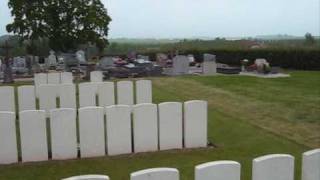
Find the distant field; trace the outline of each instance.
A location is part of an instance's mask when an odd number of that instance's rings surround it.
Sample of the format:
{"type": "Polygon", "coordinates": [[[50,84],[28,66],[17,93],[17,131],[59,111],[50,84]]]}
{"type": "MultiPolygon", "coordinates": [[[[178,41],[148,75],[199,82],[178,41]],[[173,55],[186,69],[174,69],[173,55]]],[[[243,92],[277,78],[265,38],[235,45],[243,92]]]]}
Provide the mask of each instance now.
{"type": "Polygon", "coordinates": [[[209,104],[209,141],[215,144],[217,148],[189,150],[168,151],[111,157],[64,161],[56,161],[0,166],[0,179],[19,179],[28,180],[59,179],[70,176],[82,174],[107,174],[114,180],[128,180],[131,172],[147,168],[158,167],[174,167],[180,170],[182,180],[193,180],[194,166],[201,163],[218,160],[236,160],[242,164],[242,180],[250,180],[252,159],[262,155],[274,153],[288,153],[296,156],[296,180],[300,179],[301,155],[304,151],[320,147],[320,72],[309,72],[298,71],[290,72],[292,78],[276,79],[261,79],[253,77],[233,76],[214,76],[210,77],[196,76],[173,77],[153,78],[153,97],[155,103],[170,101],[183,101],[197,99],[207,100],[209,104]]]}

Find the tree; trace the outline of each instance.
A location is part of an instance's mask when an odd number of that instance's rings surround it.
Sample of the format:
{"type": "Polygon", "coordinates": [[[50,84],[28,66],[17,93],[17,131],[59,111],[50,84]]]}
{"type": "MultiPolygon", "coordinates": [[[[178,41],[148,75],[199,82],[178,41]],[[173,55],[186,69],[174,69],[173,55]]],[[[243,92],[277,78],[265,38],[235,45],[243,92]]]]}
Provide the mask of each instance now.
{"type": "Polygon", "coordinates": [[[29,40],[32,47],[34,41],[41,39],[48,39],[49,45],[52,50],[66,52],[76,50],[78,45],[81,44],[94,43],[101,50],[108,44],[107,37],[109,28],[108,26],[111,19],[108,15],[103,3],[99,0],[27,0],[29,1],[21,0],[9,0],[8,6],[11,10],[11,13],[15,20],[12,23],[7,25],[7,31],[12,32],[21,36],[23,40],[29,40]]]}
{"type": "Polygon", "coordinates": [[[315,39],[312,35],[311,33],[306,33],[305,36],[305,40],[306,44],[311,45],[315,44],[315,39]]]}

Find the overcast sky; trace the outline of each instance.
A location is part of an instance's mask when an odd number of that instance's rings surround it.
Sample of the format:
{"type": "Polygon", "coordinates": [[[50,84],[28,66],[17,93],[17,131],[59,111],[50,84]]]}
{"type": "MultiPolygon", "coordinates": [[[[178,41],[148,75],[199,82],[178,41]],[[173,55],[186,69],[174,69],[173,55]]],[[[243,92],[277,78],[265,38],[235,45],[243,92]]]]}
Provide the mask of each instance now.
{"type": "MultiPolygon", "coordinates": [[[[202,37],[232,37],[280,34],[286,34],[299,36],[303,36],[307,31],[315,35],[320,35],[320,0],[102,0],[106,6],[110,15],[113,20],[110,26],[110,30],[109,37],[114,38],[124,37],[131,38],[179,38],[202,37]]],[[[8,0],[0,0],[0,35],[6,34],[5,25],[12,20],[7,4],[8,0]]]]}

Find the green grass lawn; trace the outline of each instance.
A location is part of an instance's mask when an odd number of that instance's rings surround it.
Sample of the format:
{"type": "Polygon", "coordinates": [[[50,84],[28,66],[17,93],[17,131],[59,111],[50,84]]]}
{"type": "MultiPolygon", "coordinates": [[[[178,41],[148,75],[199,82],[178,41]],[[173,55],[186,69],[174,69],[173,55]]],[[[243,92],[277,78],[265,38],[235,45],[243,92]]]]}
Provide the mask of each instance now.
{"type": "Polygon", "coordinates": [[[209,105],[209,140],[217,146],[217,148],[169,151],[128,155],[64,161],[54,161],[0,166],[0,179],[18,179],[29,180],[58,179],[75,175],[86,174],[107,174],[114,180],[128,180],[131,172],[147,168],[160,167],[172,167],[180,170],[182,180],[193,180],[194,174],[194,166],[201,163],[219,160],[234,160],[240,162],[242,166],[242,180],[251,180],[251,174],[252,158],[273,153],[288,153],[296,156],[296,180],[300,179],[301,170],[301,154],[305,151],[320,147],[320,72],[299,72],[291,72],[292,78],[274,79],[261,79],[252,77],[232,76],[214,76],[210,77],[196,76],[188,76],[176,78],[153,78],[153,97],[155,103],[171,101],[183,101],[197,99],[207,100],[209,105]]]}

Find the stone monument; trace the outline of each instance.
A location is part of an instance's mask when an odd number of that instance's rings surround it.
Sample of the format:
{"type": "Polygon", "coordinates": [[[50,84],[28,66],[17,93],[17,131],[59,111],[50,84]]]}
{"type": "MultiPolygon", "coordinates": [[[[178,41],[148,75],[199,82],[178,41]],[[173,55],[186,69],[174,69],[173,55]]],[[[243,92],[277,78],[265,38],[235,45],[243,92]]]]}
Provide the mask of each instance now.
{"type": "Polygon", "coordinates": [[[175,75],[183,75],[188,74],[189,70],[189,60],[187,56],[177,55],[179,56],[176,56],[173,60],[173,67],[172,74],[175,75]]]}
{"type": "Polygon", "coordinates": [[[204,54],[203,69],[203,74],[206,75],[215,75],[217,73],[217,69],[216,56],[211,54],[204,54]]]}
{"type": "Polygon", "coordinates": [[[79,62],[82,63],[86,62],[85,53],[83,50],[80,50],[76,52],[76,57],[79,62]]]}
{"type": "Polygon", "coordinates": [[[51,54],[47,57],[49,58],[46,58],[46,65],[50,67],[51,66],[56,66],[57,64],[57,59],[54,51],[52,49],[49,53],[51,54]]]}

